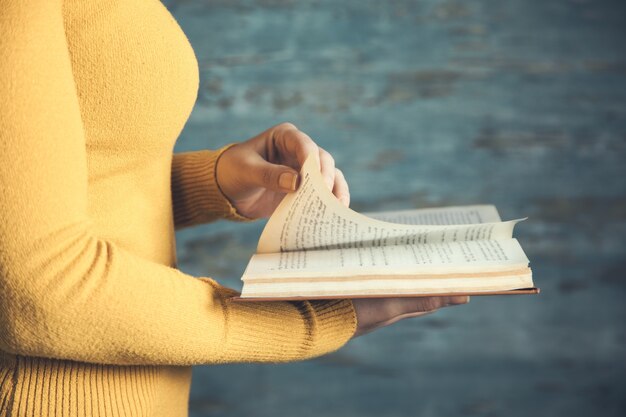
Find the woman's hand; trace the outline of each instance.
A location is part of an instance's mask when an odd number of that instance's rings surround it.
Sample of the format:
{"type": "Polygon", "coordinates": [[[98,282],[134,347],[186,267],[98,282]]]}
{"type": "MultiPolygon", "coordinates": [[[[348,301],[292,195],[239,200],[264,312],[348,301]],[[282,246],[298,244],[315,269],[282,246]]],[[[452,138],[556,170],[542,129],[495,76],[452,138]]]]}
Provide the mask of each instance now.
{"type": "Polygon", "coordinates": [[[357,329],[353,337],[357,337],[382,327],[387,326],[405,318],[416,317],[431,313],[442,307],[464,304],[469,302],[469,296],[450,296],[446,297],[421,297],[399,298],[376,298],[352,299],[356,311],[357,319],[357,329]]]}
{"type": "MultiPolygon", "coordinates": [[[[313,140],[290,123],[284,123],[266,130],[257,136],[230,148],[221,155],[217,163],[216,174],[218,185],[240,214],[250,218],[267,217],[271,215],[286,193],[296,191],[299,182],[298,173],[308,155],[315,153],[319,154],[321,172],[329,188],[338,199],[348,206],[350,201],[349,189],[342,172],[336,168],[334,160],[330,154],[315,144],[313,140]]],[[[422,297],[408,298],[354,299],[353,303],[357,314],[357,329],[354,335],[356,337],[406,318],[420,316],[433,312],[442,307],[468,303],[469,297],[464,296],[454,297],[422,297]]]]}
{"type": "Polygon", "coordinates": [[[348,186],[341,171],[336,168],[334,160],[328,152],[316,145],[310,137],[296,128],[293,124],[283,123],[267,130],[255,137],[230,148],[220,156],[216,169],[216,179],[222,191],[241,215],[251,218],[269,217],[278,205],[286,193],[297,190],[299,182],[299,170],[308,155],[314,153],[319,154],[321,172],[329,188],[337,198],[348,207],[350,199],[348,186]]]}

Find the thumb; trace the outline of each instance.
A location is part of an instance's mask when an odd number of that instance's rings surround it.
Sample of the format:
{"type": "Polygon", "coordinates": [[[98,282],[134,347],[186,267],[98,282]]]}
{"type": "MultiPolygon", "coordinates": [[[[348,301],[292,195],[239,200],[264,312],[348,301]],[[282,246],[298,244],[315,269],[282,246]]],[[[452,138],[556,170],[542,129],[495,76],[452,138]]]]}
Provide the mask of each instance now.
{"type": "Polygon", "coordinates": [[[291,168],[283,165],[273,164],[260,158],[256,162],[249,167],[250,181],[257,185],[274,191],[286,193],[295,191],[297,189],[299,173],[291,168]]]}

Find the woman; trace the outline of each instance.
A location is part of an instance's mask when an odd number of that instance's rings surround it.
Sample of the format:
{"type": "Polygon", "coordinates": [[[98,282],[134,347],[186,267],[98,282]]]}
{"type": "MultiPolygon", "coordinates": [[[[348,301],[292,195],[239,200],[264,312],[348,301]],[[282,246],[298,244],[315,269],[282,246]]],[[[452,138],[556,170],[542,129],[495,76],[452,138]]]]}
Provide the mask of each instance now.
{"type": "Polygon", "coordinates": [[[255,303],[233,303],[228,299],[237,293],[208,278],[197,279],[175,269],[174,229],[222,219],[243,221],[269,215],[284,194],[295,189],[297,171],[307,154],[319,152],[322,171],[335,195],[348,205],[348,187],[331,156],[291,124],[281,124],[248,141],[218,149],[172,155],[173,146],[195,102],[198,84],[197,63],[190,45],[171,15],[158,1],[0,0],[0,136],[0,415],[23,416],[186,416],[191,365],[231,362],[271,362],[301,360],[336,350],[353,337],[403,318],[420,315],[446,305],[465,303],[466,297],[441,298],[255,303]]]}

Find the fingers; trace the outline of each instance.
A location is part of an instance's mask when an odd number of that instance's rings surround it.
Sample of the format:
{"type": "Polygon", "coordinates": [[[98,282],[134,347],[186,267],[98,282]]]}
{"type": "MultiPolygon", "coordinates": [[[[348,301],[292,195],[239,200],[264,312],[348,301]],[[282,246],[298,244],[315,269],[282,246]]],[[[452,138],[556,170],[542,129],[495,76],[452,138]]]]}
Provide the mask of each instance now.
{"type": "Polygon", "coordinates": [[[246,175],[249,181],[254,184],[274,191],[285,193],[292,192],[297,189],[298,181],[298,172],[292,168],[282,165],[274,164],[266,161],[260,156],[250,160],[249,164],[246,168],[246,175]]]}
{"type": "Polygon", "coordinates": [[[352,302],[356,311],[357,319],[357,329],[354,337],[364,334],[377,328],[387,326],[403,319],[422,316],[432,313],[443,307],[468,303],[469,296],[444,296],[442,297],[399,297],[389,298],[353,299],[352,302]]]}
{"type": "Polygon", "coordinates": [[[469,302],[469,296],[439,296],[437,297],[426,297],[400,298],[396,299],[397,305],[395,309],[396,314],[407,314],[421,312],[433,311],[445,307],[465,304],[469,302]]]}
{"type": "Polygon", "coordinates": [[[335,168],[335,177],[334,186],[332,190],[333,194],[347,207],[349,207],[350,201],[350,197],[348,185],[346,180],[341,170],[335,168]]]}
{"type": "Polygon", "coordinates": [[[465,304],[469,302],[469,297],[464,295],[462,296],[454,296],[432,297],[426,297],[421,301],[426,305],[432,305],[436,306],[436,309],[445,307],[465,304]]]}
{"type": "Polygon", "coordinates": [[[465,296],[458,296],[446,297],[448,302],[447,306],[460,305],[469,303],[471,297],[463,295],[465,296]]]}
{"type": "Polygon", "coordinates": [[[335,181],[335,177],[336,171],[334,158],[325,150],[319,147],[319,156],[321,167],[321,172],[325,182],[330,191],[333,191],[335,181]]]}
{"type": "Polygon", "coordinates": [[[337,173],[334,159],[331,154],[319,146],[305,133],[297,129],[296,126],[290,123],[283,123],[272,128],[270,134],[272,139],[271,144],[275,149],[267,154],[272,155],[278,154],[276,159],[282,161],[286,161],[285,165],[289,165],[295,168],[300,168],[304,163],[307,157],[312,154],[317,154],[321,172],[327,186],[343,203],[347,205],[349,201],[347,184],[342,174],[338,182],[337,180],[337,173]],[[297,161],[297,166],[287,163],[292,160],[297,161]]]}
{"type": "Polygon", "coordinates": [[[299,168],[303,165],[306,159],[309,154],[319,154],[319,148],[311,138],[303,132],[299,131],[292,123],[283,123],[273,128],[271,133],[272,143],[275,147],[281,157],[288,159],[295,157],[299,168]]]}

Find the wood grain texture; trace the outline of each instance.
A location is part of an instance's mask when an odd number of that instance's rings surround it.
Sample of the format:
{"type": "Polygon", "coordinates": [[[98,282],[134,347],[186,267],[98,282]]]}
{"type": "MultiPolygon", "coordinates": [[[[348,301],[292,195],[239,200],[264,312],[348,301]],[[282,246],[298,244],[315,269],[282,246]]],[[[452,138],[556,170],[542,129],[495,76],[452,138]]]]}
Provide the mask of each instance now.
{"type": "MultiPolygon", "coordinates": [[[[535,2],[514,0],[448,1],[302,0],[166,1],[190,39],[200,63],[201,86],[197,105],[176,147],[181,150],[215,147],[233,140],[243,140],[278,122],[291,121],[331,152],[351,185],[352,207],[361,212],[459,204],[495,203],[504,219],[530,216],[515,232],[531,261],[535,284],[543,289],[540,297],[475,297],[468,305],[443,310],[431,316],[404,322],[355,340],[338,353],[309,362],[272,367],[251,365],[197,368],[192,393],[191,416],[278,415],[377,416],[497,416],[524,417],[529,415],[618,416],[626,415],[626,329],[622,320],[626,315],[626,99],[626,6],[619,0],[559,0],[535,2]]],[[[182,232],[178,236],[179,267],[196,275],[211,275],[227,286],[241,288],[239,280],[264,224],[237,225],[224,222],[182,232]]]]}

